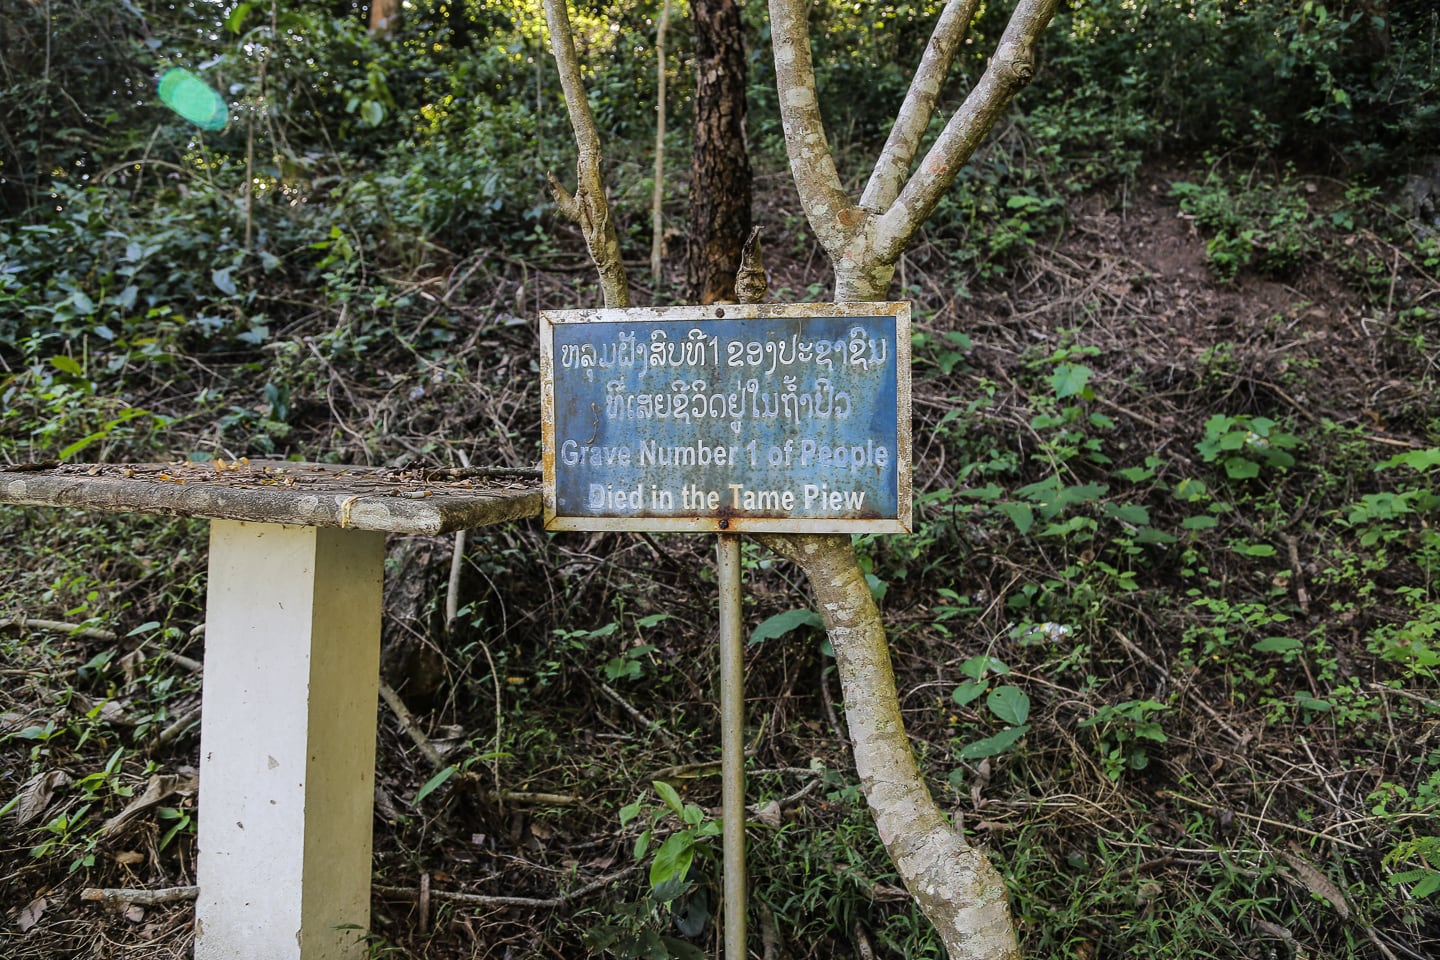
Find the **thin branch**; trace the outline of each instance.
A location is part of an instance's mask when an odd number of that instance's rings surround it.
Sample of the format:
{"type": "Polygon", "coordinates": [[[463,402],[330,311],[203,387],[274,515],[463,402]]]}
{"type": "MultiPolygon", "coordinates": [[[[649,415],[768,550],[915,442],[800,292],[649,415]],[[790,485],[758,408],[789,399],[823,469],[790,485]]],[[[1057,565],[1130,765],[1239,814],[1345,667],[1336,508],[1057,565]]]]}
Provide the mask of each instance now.
{"type": "Polygon", "coordinates": [[[382,679],[379,683],[379,693],[401,724],[407,734],[430,764],[437,769],[444,766],[444,760],[424,732],[420,730],[417,722],[397,693],[389,684],[382,679]]]}
{"type": "Polygon", "coordinates": [[[950,66],[979,4],[979,0],[949,0],[939,17],[888,138],[860,200],[860,207],[872,213],[882,214],[891,206],[908,176],[920,143],[927,129],[950,66]]]}
{"type": "Polygon", "coordinates": [[[606,308],[622,308],[629,305],[628,284],[616,232],[603,186],[601,141],[584,87],[569,17],[563,0],[545,0],[543,4],[558,72],[577,148],[577,187],[572,197],[552,175],[549,179],[556,201],[562,212],[579,223],[599,275],[606,308]]]}
{"type": "MultiPolygon", "coordinates": [[[[509,906],[539,908],[549,908],[560,907],[605,888],[625,877],[638,871],[641,865],[637,863],[614,873],[598,878],[567,893],[551,898],[535,898],[485,895],[429,889],[429,899],[473,906],[509,906]]],[[[383,886],[376,886],[372,889],[378,894],[395,900],[413,901],[418,899],[420,892],[406,888],[383,886]]]]}
{"type": "Polygon", "coordinates": [[[174,741],[195,723],[201,719],[202,709],[200,705],[196,705],[163,729],[158,736],[156,742],[157,747],[166,745],[174,741]]]}
{"type": "Polygon", "coordinates": [[[809,4],[790,0],[770,0],[772,37],[780,111],[793,177],[809,222],[817,237],[832,257],[837,256],[865,218],[843,189],[826,136],[819,108],[808,28],[809,4]]]}
{"type": "Polygon", "coordinates": [[[657,30],[656,48],[657,66],[657,120],[655,140],[654,179],[652,198],[652,240],[650,266],[652,282],[660,281],[663,248],[664,148],[666,128],[666,36],[671,4],[670,0],[664,0],[657,30]]]}
{"type": "Polygon", "coordinates": [[[602,692],[617,704],[638,724],[648,732],[654,732],[673,747],[677,746],[675,739],[659,722],[649,718],[630,703],[614,689],[601,681],[598,685],[602,692]]]}
{"type": "Polygon", "coordinates": [[[132,888],[86,888],[82,890],[80,896],[82,900],[99,902],[135,904],[148,906],[195,899],[198,895],[199,887],[193,885],[156,889],[132,888]]]}
{"type": "Polygon", "coordinates": [[[118,638],[115,633],[104,629],[44,619],[26,618],[0,619],[0,629],[19,628],[39,630],[56,633],[61,633],[76,637],[114,643],[118,638]]]}
{"type": "Polygon", "coordinates": [[[1034,77],[1037,39],[1055,13],[1059,0],[1020,0],[986,70],[888,210],[880,216],[876,229],[876,253],[883,262],[895,262],[919,227],[923,223],[1014,96],[1034,77]]]}

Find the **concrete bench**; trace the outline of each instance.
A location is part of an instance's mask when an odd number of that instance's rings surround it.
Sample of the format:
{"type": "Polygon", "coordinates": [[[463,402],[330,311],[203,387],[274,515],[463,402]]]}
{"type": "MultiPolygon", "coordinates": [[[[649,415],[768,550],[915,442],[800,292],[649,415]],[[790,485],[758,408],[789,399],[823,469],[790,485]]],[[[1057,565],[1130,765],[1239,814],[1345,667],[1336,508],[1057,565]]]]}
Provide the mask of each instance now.
{"type": "Polygon", "coordinates": [[[202,702],[195,956],[197,960],[357,960],[366,956],[369,919],[378,674],[385,534],[443,534],[541,514],[541,495],[535,483],[499,481],[478,470],[381,470],[283,462],[219,462],[145,465],[72,465],[0,470],[0,503],[198,517],[211,520],[202,702]]]}

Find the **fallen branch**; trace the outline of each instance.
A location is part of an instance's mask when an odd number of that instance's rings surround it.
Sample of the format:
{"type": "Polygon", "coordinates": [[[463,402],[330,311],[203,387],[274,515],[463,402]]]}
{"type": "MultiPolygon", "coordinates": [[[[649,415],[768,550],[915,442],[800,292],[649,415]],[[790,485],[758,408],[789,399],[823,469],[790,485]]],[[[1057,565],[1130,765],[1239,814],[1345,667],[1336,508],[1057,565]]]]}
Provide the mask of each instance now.
{"type": "Polygon", "coordinates": [[[187,729],[201,717],[202,709],[201,705],[196,705],[162,730],[156,740],[157,745],[165,745],[174,741],[187,729]]]}
{"type": "Polygon", "coordinates": [[[379,693],[403,727],[408,735],[433,767],[438,768],[444,766],[443,758],[423,731],[419,727],[415,719],[394,689],[382,679],[379,683],[379,693]]]}
{"type": "Polygon", "coordinates": [[[86,888],[80,892],[81,900],[119,904],[154,905],[196,899],[199,887],[193,885],[155,889],[131,888],[86,888]]]}
{"type": "MultiPolygon", "coordinates": [[[[641,865],[637,863],[611,874],[596,879],[562,895],[550,898],[533,898],[509,896],[474,894],[428,889],[427,895],[430,901],[443,901],[472,906],[509,906],[535,908],[554,908],[559,907],[606,888],[615,882],[638,871],[641,865]]],[[[384,886],[375,886],[373,892],[392,899],[409,902],[420,900],[421,891],[408,888],[384,886]]]]}
{"type": "Polygon", "coordinates": [[[0,629],[15,628],[40,630],[107,642],[114,642],[119,639],[116,634],[106,629],[43,619],[29,618],[12,618],[0,621],[0,629]]]}
{"type": "Polygon", "coordinates": [[[675,740],[667,730],[657,721],[652,720],[632,705],[621,695],[607,684],[602,682],[597,684],[602,692],[616,703],[640,725],[645,731],[655,733],[673,747],[676,746],[675,740]]]}
{"type": "Polygon", "coordinates": [[[486,795],[505,803],[531,804],[555,806],[576,806],[582,802],[577,795],[513,790],[492,790],[485,791],[486,795]]]}

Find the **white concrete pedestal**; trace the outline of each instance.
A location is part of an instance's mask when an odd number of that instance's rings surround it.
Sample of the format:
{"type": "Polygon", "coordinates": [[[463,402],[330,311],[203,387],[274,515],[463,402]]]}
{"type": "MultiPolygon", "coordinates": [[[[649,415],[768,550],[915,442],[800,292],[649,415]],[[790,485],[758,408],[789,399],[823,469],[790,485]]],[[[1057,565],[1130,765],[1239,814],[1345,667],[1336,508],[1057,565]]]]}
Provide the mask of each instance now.
{"type": "Polygon", "coordinates": [[[200,517],[212,519],[202,708],[195,960],[365,960],[368,928],[384,537],[389,534],[432,536],[540,515],[543,497],[535,486],[434,471],[277,462],[139,464],[135,465],[69,464],[0,469],[0,503],[200,517]]]}
{"type": "Polygon", "coordinates": [[[201,743],[195,960],[364,960],[369,919],[376,723],[384,533],[216,519],[211,527],[201,743]]]}

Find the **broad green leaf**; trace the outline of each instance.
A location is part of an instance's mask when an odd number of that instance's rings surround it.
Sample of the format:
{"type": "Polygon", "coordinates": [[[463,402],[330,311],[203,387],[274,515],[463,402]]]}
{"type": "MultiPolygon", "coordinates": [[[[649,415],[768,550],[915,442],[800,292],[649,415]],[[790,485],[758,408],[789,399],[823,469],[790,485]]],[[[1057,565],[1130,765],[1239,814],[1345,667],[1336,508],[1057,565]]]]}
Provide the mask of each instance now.
{"type": "Polygon", "coordinates": [[[1226,458],[1225,463],[1225,468],[1228,476],[1233,479],[1250,479],[1259,475],[1259,465],[1255,462],[1246,458],[1237,456],[1226,458]]]}
{"type": "Polygon", "coordinates": [[[1065,505],[1092,503],[1108,492],[1110,486],[1103,484],[1091,483],[1066,486],[1060,490],[1055,499],[1057,503],[1065,505]]]}
{"type": "Polygon", "coordinates": [[[1208,493],[1208,489],[1202,481],[1191,478],[1184,478],[1175,486],[1173,494],[1177,499],[1188,502],[1204,499],[1208,493]]]}
{"type": "Polygon", "coordinates": [[[802,627],[812,627],[816,629],[823,629],[823,622],[818,614],[809,609],[796,609],[769,617],[755,628],[747,642],[752,645],[771,639],[776,639],[802,627]]]}
{"type": "Polygon", "coordinates": [[[54,367],[63,372],[79,378],[85,378],[84,372],[79,363],[69,356],[61,355],[49,357],[48,362],[54,367]]]}
{"type": "Polygon", "coordinates": [[[959,684],[952,694],[952,698],[957,705],[965,706],[977,699],[986,691],[988,683],[972,680],[959,684]]]}
{"type": "Polygon", "coordinates": [[[1050,383],[1054,389],[1057,398],[1062,399],[1082,393],[1085,389],[1088,382],[1093,372],[1090,368],[1080,364],[1060,363],[1055,369],[1050,379],[1050,383]]]}
{"type": "Polygon", "coordinates": [[[1433,466],[1440,465],[1440,447],[1432,447],[1421,450],[1408,451],[1397,455],[1376,465],[1375,470],[1383,470],[1401,466],[1407,466],[1418,471],[1423,471],[1433,466]]]}
{"type": "Polygon", "coordinates": [[[1065,536],[1081,531],[1094,530],[1097,526],[1095,521],[1089,517],[1077,515],[1071,517],[1062,523],[1051,523],[1037,535],[1042,537],[1065,536]]]}
{"type": "Polygon", "coordinates": [[[1187,518],[1181,523],[1181,527],[1188,530],[1195,530],[1208,529],[1216,527],[1218,523],[1218,518],[1208,515],[1199,515],[1187,518]]]}
{"type": "Polygon", "coordinates": [[[676,790],[669,783],[660,780],[652,781],[652,786],[661,799],[677,816],[683,819],[684,813],[684,805],[676,790]]]}
{"type": "Polygon", "coordinates": [[[1286,636],[1271,636],[1263,639],[1255,643],[1252,648],[1255,652],[1268,653],[1279,653],[1300,648],[1304,645],[1299,639],[1286,636]]]}
{"type": "Polygon", "coordinates": [[[1021,535],[1028,534],[1033,527],[1035,520],[1034,513],[1031,507],[1027,504],[1015,502],[997,503],[997,508],[1014,524],[1021,535]]]}
{"type": "Polygon", "coordinates": [[[1009,749],[1030,730],[1028,725],[1007,728],[988,738],[969,744],[960,750],[959,755],[962,760],[975,760],[998,755],[1009,749]]]}
{"type": "Polygon", "coordinates": [[[58,459],[66,460],[90,446],[108,436],[109,432],[108,428],[90,434],[68,445],[58,452],[58,459]]]}
{"type": "Polygon", "coordinates": [[[1130,503],[1124,504],[1105,504],[1104,511],[1109,517],[1137,525],[1146,525],[1150,523],[1150,517],[1147,508],[1142,505],[1130,503]]]}
{"type": "Polygon", "coordinates": [[[987,698],[987,706],[994,715],[1004,722],[1017,727],[1023,725],[1028,718],[1031,703],[1028,695],[1018,687],[1002,685],[991,691],[987,698]]]}
{"type": "Polygon", "coordinates": [[[254,2],[245,2],[238,3],[235,8],[225,20],[225,26],[232,33],[237,35],[241,33],[244,21],[254,6],[254,2]]]}
{"type": "Polygon", "coordinates": [[[426,781],[417,792],[411,806],[418,806],[424,799],[447,781],[458,772],[458,765],[451,764],[438,772],[426,781]]]}
{"type": "Polygon", "coordinates": [[[1010,669],[1004,662],[987,655],[978,655],[967,660],[959,667],[962,673],[975,680],[980,680],[988,672],[992,672],[998,675],[1008,674],[1010,669]]]}
{"type": "Polygon", "coordinates": [[[652,888],[671,880],[682,881],[694,859],[694,839],[689,831],[670,834],[656,852],[649,874],[650,883],[652,888]]]}
{"type": "Polygon", "coordinates": [[[1015,492],[1015,496],[1038,503],[1047,503],[1053,500],[1058,496],[1061,486],[1059,478],[1052,474],[1044,479],[1018,488],[1015,492]]]}
{"type": "Polygon", "coordinates": [[[981,487],[966,488],[957,492],[962,496],[986,500],[996,500],[1003,494],[1003,488],[994,482],[990,482],[981,487]]]}
{"type": "Polygon", "coordinates": [[[237,292],[237,288],[231,274],[232,268],[217,269],[212,271],[212,281],[217,288],[223,293],[228,296],[234,296],[237,292]]]}
{"type": "Polygon", "coordinates": [[[643,805],[643,798],[637,798],[633,803],[623,806],[619,812],[619,821],[622,829],[641,812],[643,805]]]}

